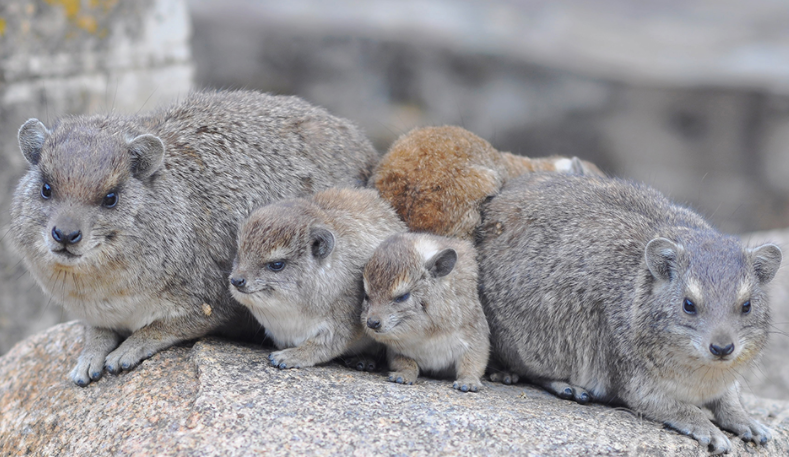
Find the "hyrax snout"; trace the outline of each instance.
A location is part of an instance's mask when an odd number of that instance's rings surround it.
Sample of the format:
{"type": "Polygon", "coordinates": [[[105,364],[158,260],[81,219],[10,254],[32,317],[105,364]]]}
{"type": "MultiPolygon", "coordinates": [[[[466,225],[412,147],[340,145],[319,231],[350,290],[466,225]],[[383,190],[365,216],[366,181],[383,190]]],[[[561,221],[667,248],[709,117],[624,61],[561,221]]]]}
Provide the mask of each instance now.
{"type": "Polygon", "coordinates": [[[19,146],[30,167],[15,191],[11,217],[12,242],[33,277],[55,300],[87,322],[85,345],[70,378],[81,387],[100,378],[105,368],[113,373],[134,367],[144,359],[177,342],[216,332],[239,336],[249,320],[248,312],[233,299],[227,289],[227,275],[236,251],[235,239],[238,225],[255,208],[277,199],[303,196],[334,186],[353,186],[367,181],[377,156],[369,141],[353,125],[295,97],[281,97],[243,91],[193,94],[178,104],[139,116],[106,115],[65,117],[49,127],[33,118],[19,129],[19,146]]]}
{"type": "Polygon", "coordinates": [[[253,313],[280,351],[273,352],[269,357],[272,364],[282,369],[305,367],[329,361],[342,355],[352,355],[374,350],[375,344],[365,333],[359,319],[363,297],[362,270],[378,244],[389,236],[407,230],[390,205],[378,197],[377,192],[367,189],[331,189],[316,194],[310,198],[288,200],[271,204],[255,211],[241,226],[238,239],[238,254],[229,280],[233,296],[253,313]]]}
{"type": "Polygon", "coordinates": [[[361,321],[370,337],[387,346],[387,357],[390,367],[389,381],[411,385],[417,378],[420,371],[442,376],[455,376],[454,389],[477,392],[481,387],[480,377],[484,374],[489,354],[489,329],[478,297],[477,286],[477,267],[474,248],[469,241],[426,234],[405,233],[391,236],[378,247],[364,269],[364,284],[365,298],[361,315],[361,321]]]}
{"type": "Polygon", "coordinates": [[[745,249],[736,238],[722,235],[691,210],[673,204],[658,192],[645,186],[615,179],[543,174],[522,177],[512,181],[484,207],[479,237],[481,299],[490,323],[494,355],[512,371],[539,384],[559,396],[585,402],[591,400],[620,402],[637,412],[693,437],[716,453],[727,452],[732,445],[718,427],[730,431],[750,442],[765,443],[770,439],[770,430],[750,417],[741,404],[737,378],[750,367],[766,343],[770,325],[770,310],[764,286],[773,278],[781,262],[782,252],[773,243],[745,249]],[[701,408],[711,409],[717,428],[701,408]]]}

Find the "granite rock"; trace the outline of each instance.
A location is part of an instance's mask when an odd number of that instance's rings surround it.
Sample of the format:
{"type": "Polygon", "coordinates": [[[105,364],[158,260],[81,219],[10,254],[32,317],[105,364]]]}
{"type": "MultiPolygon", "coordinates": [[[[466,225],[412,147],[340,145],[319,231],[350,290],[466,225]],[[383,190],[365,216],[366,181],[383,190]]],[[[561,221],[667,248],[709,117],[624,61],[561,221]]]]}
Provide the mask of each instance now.
{"type": "MultiPolygon", "coordinates": [[[[209,338],[163,351],[130,372],[104,378],[84,389],[67,381],[67,373],[82,347],[84,327],[78,322],[62,324],[22,341],[0,360],[0,455],[154,455],[232,456],[259,453],[329,455],[484,455],[652,455],[703,456],[707,454],[695,441],[622,409],[593,404],[584,406],[552,397],[543,390],[526,385],[507,386],[485,383],[485,390],[476,394],[455,392],[448,381],[421,378],[413,387],[388,383],[382,373],[360,373],[334,363],[314,368],[280,371],[266,362],[269,349],[209,338]]],[[[746,404],[751,414],[774,429],[774,440],[762,449],[733,438],[734,454],[785,455],[789,452],[789,403],[746,396],[746,404]]]]}

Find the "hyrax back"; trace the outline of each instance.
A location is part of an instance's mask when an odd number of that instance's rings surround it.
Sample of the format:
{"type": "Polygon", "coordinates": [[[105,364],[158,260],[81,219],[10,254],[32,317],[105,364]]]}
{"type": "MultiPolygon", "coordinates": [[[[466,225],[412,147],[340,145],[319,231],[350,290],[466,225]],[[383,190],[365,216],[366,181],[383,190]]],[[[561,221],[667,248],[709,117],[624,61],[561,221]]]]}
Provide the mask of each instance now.
{"type": "Polygon", "coordinates": [[[489,328],[478,297],[476,252],[469,241],[426,234],[405,233],[392,236],[379,246],[364,269],[364,286],[366,295],[361,320],[368,335],[386,345],[391,372],[389,381],[411,384],[415,381],[420,370],[442,375],[447,374],[457,377],[453,387],[464,392],[481,389],[480,377],[484,374],[489,352],[489,328]]]}
{"type": "Polygon", "coordinates": [[[280,351],[272,353],[270,357],[272,364],[281,368],[305,367],[329,361],[344,354],[356,354],[369,348],[374,341],[365,336],[359,317],[363,298],[362,269],[380,243],[390,235],[407,230],[391,207],[372,189],[328,189],[311,197],[277,202],[256,210],[241,227],[238,239],[238,255],[230,277],[232,294],[254,314],[280,351]]]}
{"type": "Polygon", "coordinates": [[[750,418],[741,405],[736,377],[751,365],[768,339],[769,308],[764,289],[780,265],[781,251],[772,243],[750,249],[741,247],[737,239],[716,233],[702,218],[686,208],[674,205],[652,188],[619,180],[544,174],[521,177],[508,183],[485,207],[479,237],[481,299],[491,326],[494,356],[504,362],[508,368],[539,383],[560,396],[584,402],[590,399],[621,402],[647,417],[664,423],[721,453],[730,448],[728,438],[707,419],[700,406],[711,409],[719,426],[749,440],[765,443],[771,436],[766,428],[750,418]]]}
{"type": "Polygon", "coordinates": [[[417,128],[397,139],[379,163],[369,184],[378,189],[382,197],[390,202],[412,231],[471,239],[474,230],[479,221],[480,206],[485,199],[496,194],[507,180],[525,173],[536,171],[553,171],[581,174],[602,174],[593,164],[573,158],[552,157],[533,159],[495,150],[488,142],[465,129],[453,126],[417,128]]]}
{"type": "Polygon", "coordinates": [[[254,208],[278,199],[306,195],[332,186],[364,183],[377,157],[371,145],[353,125],[299,99],[248,92],[194,93],[181,103],[143,116],[80,116],[63,118],[49,129],[33,118],[25,123],[19,131],[20,147],[31,167],[16,189],[12,210],[12,240],[31,273],[46,292],[89,324],[84,351],[70,377],[81,386],[99,378],[105,366],[111,373],[132,367],[143,359],[179,341],[194,338],[221,328],[246,312],[232,299],[226,285],[234,254],[237,226],[254,208]]]}

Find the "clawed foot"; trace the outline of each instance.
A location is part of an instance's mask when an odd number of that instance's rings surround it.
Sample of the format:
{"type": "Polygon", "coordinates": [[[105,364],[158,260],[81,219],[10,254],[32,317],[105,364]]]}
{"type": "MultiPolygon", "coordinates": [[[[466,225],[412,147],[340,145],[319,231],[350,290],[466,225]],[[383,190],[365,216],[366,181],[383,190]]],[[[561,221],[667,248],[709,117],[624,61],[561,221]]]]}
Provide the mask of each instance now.
{"type": "Polygon", "coordinates": [[[271,365],[280,369],[286,369],[307,367],[314,365],[309,361],[305,360],[301,357],[297,348],[290,348],[273,352],[268,356],[271,365]]]}
{"type": "Polygon", "coordinates": [[[151,357],[157,352],[156,348],[148,346],[147,344],[126,344],[131,340],[128,339],[108,355],[105,360],[104,365],[107,371],[113,374],[117,374],[122,371],[128,371],[135,367],[144,360],[151,357]]]}
{"type": "Polygon", "coordinates": [[[743,418],[741,421],[729,423],[719,423],[719,426],[724,429],[732,432],[746,442],[750,441],[756,444],[764,445],[773,438],[771,432],[766,426],[755,420],[748,418],[743,418]]]}
{"type": "Polygon", "coordinates": [[[373,357],[363,356],[354,357],[346,362],[346,366],[352,367],[359,371],[375,372],[378,368],[377,361],[373,357]]]}
{"type": "Polygon", "coordinates": [[[492,382],[502,383],[506,385],[516,384],[519,380],[519,376],[513,373],[502,371],[498,371],[490,374],[488,379],[492,382]]]}
{"type": "Polygon", "coordinates": [[[416,377],[408,373],[404,372],[390,372],[388,378],[389,381],[401,384],[405,384],[412,385],[416,379],[416,377]]]}
{"type": "Polygon", "coordinates": [[[467,378],[461,378],[457,380],[453,383],[453,388],[458,390],[462,392],[478,392],[482,386],[480,380],[477,378],[465,377],[467,378]]]}
{"type": "Polygon", "coordinates": [[[680,433],[691,437],[695,439],[703,446],[708,447],[708,451],[712,454],[717,454],[728,453],[732,447],[730,440],[716,427],[712,423],[697,425],[699,424],[681,424],[667,423],[667,425],[680,433]]]}
{"type": "Polygon", "coordinates": [[[561,381],[552,381],[544,384],[544,387],[549,391],[561,398],[573,400],[580,404],[586,404],[590,402],[592,398],[586,390],[580,387],[571,385],[561,381]]]}
{"type": "Polygon", "coordinates": [[[103,374],[105,357],[108,355],[102,351],[98,352],[92,352],[84,351],[79,357],[76,365],[70,373],[70,377],[78,386],[83,387],[87,386],[92,381],[98,381],[103,374]]]}

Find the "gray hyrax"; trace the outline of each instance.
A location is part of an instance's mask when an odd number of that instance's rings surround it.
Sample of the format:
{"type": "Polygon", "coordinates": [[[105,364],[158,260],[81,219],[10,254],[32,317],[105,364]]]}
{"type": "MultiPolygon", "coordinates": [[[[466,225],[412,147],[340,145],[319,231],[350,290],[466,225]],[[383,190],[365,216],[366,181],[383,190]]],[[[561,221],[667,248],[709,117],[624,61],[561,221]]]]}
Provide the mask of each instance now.
{"type": "Polygon", "coordinates": [[[389,381],[412,385],[421,370],[441,376],[455,376],[454,388],[464,391],[478,391],[481,387],[480,378],[484,373],[488,359],[490,345],[488,324],[478,297],[476,252],[469,241],[425,234],[406,233],[393,236],[379,246],[364,269],[364,284],[366,296],[361,317],[368,335],[387,346],[387,356],[391,371],[389,381]]]}
{"type": "Polygon", "coordinates": [[[279,350],[268,356],[272,364],[282,369],[306,367],[329,361],[342,355],[358,355],[370,350],[374,343],[365,333],[359,319],[363,297],[362,269],[380,243],[392,234],[407,230],[392,207],[372,189],[329,189],[306,199],[295,199],[274,203],[256,210],[240,228],[238,240],[238,254],[230,278],[232,295],[251,310],[279,350]]]}
{"type": "Polygon", "coordinates": [[[247,312],[233,300],[227,288],[227,275],[233,263],[237,225],[257,207],[279,198],[300,196],[337,185],[356,185],[368,178],[377,157],[370,143],[355,126],[295,97],[273,96],[250,92],[223,92],[190,94],[182,103],[141,116],[106,115],[66,117],[50,128],[35,119],[27,120],[19,131],[19,144],[31,167],[16,189],[12,210],[12,238],[28,269],[45,291],[88,323],[84,350],[70,376],[81,387],[100,377],[104,368],[113,373],[134,367],[142,360],[175,343],[218,331],[247,312]]]}
{"type": "Polygon", "coordinates": [[[772,244],[743,249],[737,239],[720,234],[691,210],[675,205],[651,188],[621,180],[563,175],[532,175],[512,181],[485,206],[479,236],[480,283],[481,299],[490,323],[494,355],[514,372],[526,377],[559,396],[584,403],[590,400],[623,403],[637,412],[691,436],[717,454],[731,449],[729,439],[708,419],[701,407],[710,408],[718,426],[748,440],[765,444],[770,438],[770,430],[748,416],[741,403],[737,379],[754,361],[767,340],[770,320],[765,285],[774,277],[782,259],[781,249],[772,244]]]}

